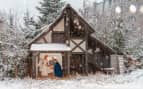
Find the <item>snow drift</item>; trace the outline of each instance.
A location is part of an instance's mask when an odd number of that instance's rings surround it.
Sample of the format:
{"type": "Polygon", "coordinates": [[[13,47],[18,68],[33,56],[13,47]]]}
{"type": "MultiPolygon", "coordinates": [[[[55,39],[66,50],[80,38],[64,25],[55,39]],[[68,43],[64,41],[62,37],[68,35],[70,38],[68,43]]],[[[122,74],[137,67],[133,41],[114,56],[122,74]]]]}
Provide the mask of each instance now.
{"type": "Polygon", "coordinates": [[[0,81],[0,89],[142,89],[143,85],[142,83],[143,81],[143,70],[138,70],[134,72],[133,72],[130,74],[123,75],[111,76],[107,76],[100,74],[94,75],[90,75],[86,77],[78,76],[75,78],[68,80],[49,80],[51,79],[45,80],[40,80],[26,79],[20,80],[22,79],[10,79],[12,80],[7,79],[3,81],[0,81]]]}

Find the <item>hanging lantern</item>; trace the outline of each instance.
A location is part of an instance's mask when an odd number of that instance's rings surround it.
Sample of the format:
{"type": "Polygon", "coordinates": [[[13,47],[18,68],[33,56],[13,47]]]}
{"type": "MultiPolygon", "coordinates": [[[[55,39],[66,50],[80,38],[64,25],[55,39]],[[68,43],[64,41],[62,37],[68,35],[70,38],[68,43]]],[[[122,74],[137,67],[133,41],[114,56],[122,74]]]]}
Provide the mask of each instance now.
{"type": "Polygon", "coordinates": [[[80,24],[78,27],[78,29],[81,29],[82,28],[80,24]]]}
{"type": "Polygon", "coordinates": [[[77,21],[76,25],[79,25],[79,21],[77,21]]]}
{"type": "Polygon", "coordinates": [[[74,22],[74,24],[79,25],[79,21],[77,17],[75,17],[74,22]]]}
{"type": "Polygon", "coordinates": [[[130,5],[129,9],[131,13],[136,13],[137,10],[135,5],[131,4],[133,5],[130,5]]]}
{"type": "Polygon", "coordinates": [[[66,21],[69,22],[69,17],[68,18],[67,16],[66,21]]]}
{"type": "Polygon", "coordinates": [[[122,7],[118,6],[115,8],[115,12],[118,14],[122,13],[121,12],[121,8],[122,7]]]}
{"type": "Polygon", "coordinates": [[[78,23],[77,22],[77,18],[74,19],[74,24],[78,23]]]}

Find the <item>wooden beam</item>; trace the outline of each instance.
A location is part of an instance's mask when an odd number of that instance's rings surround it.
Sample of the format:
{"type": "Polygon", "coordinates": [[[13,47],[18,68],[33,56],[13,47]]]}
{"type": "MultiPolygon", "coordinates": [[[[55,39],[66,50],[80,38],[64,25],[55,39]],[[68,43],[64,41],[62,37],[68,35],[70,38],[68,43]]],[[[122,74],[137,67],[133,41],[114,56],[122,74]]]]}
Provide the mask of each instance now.
{"type": "MultiPolygon", "coordinates": [[[[64,29],[67,43],[66,43],[69,47],[70,45],[70,32],[71,26],[70,28],[71,16],[70,9],[68,8],[66,8],[64,12],[65,12],[64,15],[64,29]]],[[[71,53],[69,52],[67,52],[67,75],[70,75],[70,57],[71,53]]]]}
{"type": "Polygon", "coordinates": [[[70,27],[71,18],[70,9],[68,8],[65,9],[64,18],[64,29],[66,37],[66,41],[68,41],[67,45],[70,46],[70,33],[71,25],[70,27]]]}
{"type": "Polygon", "coordinates": [[[47,43],[48,43],[48,42],[44,36],[43,38],[44,42],[47,43]]]}
{"type": "MultiPolygon", "coordinates": [[[[87,51],[85,50],[81,47],[79,46],[84,42],[85,42],[87,41],[83,40],[79,43],[78,44],[71,39],[71,40],[76,46],[71,50],[73,51],[77,48],[79,47],[83,52],[87,51]]],[[[85,43],[85,44],[86,44],[87,43],[85,43]]]]}
{"type": "Polygon", "coordinates": [[[26,68],[27,70],[27,76],[32,77],[32,52],[29,52],[29,54],[26,61],[28,62],[26,63],[28,63],[26,68]]]}
{"type": "Polygon", "coordinates": [[[40,57],[40,55],[39,55],[36,57],[36,61],[35,64],[36,62],[35,66],[36,70],[35,68],[36,74],[36,79],[38,79],[38,61],[40,57]]]}
{"type": "MultiPolygon", "coordinates": [[[[86,32],[85,41],[86,39],[86,45],[85,58],[85,69],[87,76],[88,74],[88,29],[86,32]]],[[[85,25],[85,29],[87,29],[89,28],[85,25]]]]}
{"type": "Polygon", "coordinates": [[[67,64],[67,68],[68,66],[67,70],[67,74],[70,75],[70,53],[69,51],[67,55],[68,55],[67,64]]]}

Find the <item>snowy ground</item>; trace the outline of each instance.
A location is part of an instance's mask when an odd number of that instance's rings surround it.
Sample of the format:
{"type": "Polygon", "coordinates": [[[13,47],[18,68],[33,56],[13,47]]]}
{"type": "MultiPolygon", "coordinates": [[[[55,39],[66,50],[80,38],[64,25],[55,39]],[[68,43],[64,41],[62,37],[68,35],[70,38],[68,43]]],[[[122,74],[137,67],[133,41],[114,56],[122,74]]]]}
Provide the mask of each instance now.
{"type": "Polygon", "coordinates": [[[143,70],[138,70],[128,75],[110,76],[105,76],[100,74],[96,75],[91,75],[87,77],[82,77],[78,76],[77,78],[68,80],[39,80],[25,79],[21,80],[19,79],[15,80],[15,79],[10,80],[0,81],[0,89],[142,89],[143,85],[143,70]]]}

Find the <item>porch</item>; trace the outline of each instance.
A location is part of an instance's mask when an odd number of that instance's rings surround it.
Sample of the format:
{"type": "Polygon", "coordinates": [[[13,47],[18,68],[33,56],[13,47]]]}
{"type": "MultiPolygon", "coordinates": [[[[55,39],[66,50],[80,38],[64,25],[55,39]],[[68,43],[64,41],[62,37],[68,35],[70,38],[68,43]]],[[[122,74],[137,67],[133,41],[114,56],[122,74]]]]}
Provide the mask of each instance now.
{"type": "Polygon", "coordinates": [[[57,58],[56,59],[60,65],[63,71],[63,76],[67,76],[70,72],[70,58],[69,58],[71,48],[64,44],[47,43],[49,44],[32,44],[30,50],[30,51],[32,54],[32,61],[31,65],[32,63],[31,70],[32,68],[31,72],[32,74],[30,75],[34,78],[39,79],[52,78],[56,77],[54,75],[53,63],[54,65],[53,60],[53,58],[57,58]],[[45,58],[46,56],[46,60],[45,58]]]}

